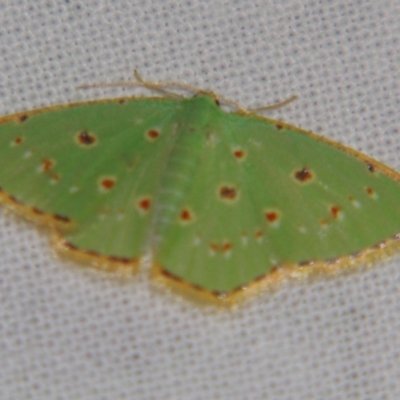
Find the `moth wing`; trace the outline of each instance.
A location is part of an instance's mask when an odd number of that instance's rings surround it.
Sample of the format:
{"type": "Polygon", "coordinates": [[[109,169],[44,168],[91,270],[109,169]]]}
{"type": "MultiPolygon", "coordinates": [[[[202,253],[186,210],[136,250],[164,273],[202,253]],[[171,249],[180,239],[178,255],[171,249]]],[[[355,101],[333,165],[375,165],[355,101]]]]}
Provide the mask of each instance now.
{"type": "Polygon", "coordinates": [[[148,240],[152,200],[169,146],[177,102],[169,99],[125,99],[127,100],[104,101],[49,108],[3,118],[0,122],[0,183],[2,200],[29,217],[39,219],[51,225],[56,225],[65,247],[83,255],[103,257],[103,261],[110,260],[127,262],[141,256],[148,240]]]}
{"type": "Polygon", "coordinates": [[[367,249],[383,247],[400,231],[400,193],[399,174],[361,154],[297,128],[260,117],[233,113],[216,122],[213,132],[203,135],[202,152],[196,172],[190,179],[190,183],[180,207],[168,226],[164,228],[156,259],[158,273],[169,282],[173,281],[179,285],[202,292],[217,295],[231,294],[269,276],[271,272],[284,267],[299,271],[306,265],[319,262],[324,266],[339,259],[355,257],[367,249]]]}

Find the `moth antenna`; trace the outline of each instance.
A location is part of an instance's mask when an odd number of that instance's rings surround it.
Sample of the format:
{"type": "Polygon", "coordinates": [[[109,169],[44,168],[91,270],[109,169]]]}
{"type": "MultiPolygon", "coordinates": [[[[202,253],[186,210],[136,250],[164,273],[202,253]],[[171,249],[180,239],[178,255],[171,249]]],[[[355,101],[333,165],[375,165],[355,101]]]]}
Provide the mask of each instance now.
{"type": "Polygon", "coordinates": [[[173,82],[155,82],[145,81],[141,76],[135,68],[134,75],[137,81],[137,83],[151,90],[153,90],[163,94],[169,97],[178,98],[184,98],[184,96],[164,89],[164,87],[175,87],[181,89],[198,92],[198,89],[192,87],[181,83],[173,82]]]}
{"type": "Polygon", "coordinates": [[[294,101],[298,99],[298,95],[294,95],[289,98],[283,101],[270,105],[257,108],[248,109],[249,112],[253,112],[257,113],[258,112],[274,110],[280,108],[281,108],[294,101]]]}
{"type": "Polygon", "coordinates": [[[152,82],[144,80],[135,68],[134,75],[137,81],[136,82],[124,81],[112,83],[88,84],[84,84],[77,87],[79,89],[101,88],[112,87],[144,87],[150,90],[153,90],[172,98],[177,98],[181,99],[186,96],[166,90],[164,89],[171,87],[195,93],[203,92],[200,90],[190,85],[185,84],[177,82],[152,82]]]}
{"type": "Polygon", "coordinates": [[[210,95],[223,104],[236,109],[243,114],[250,113],[256,113],[262,111],[268,111],[280,108],[290,103],[298,98],[297,94],[288,99],[278,103],[267,106],[251,109],[246,109],[236,102],[226,98],[218,96],[212,92],[201,90],[190,85],[178,82],[153,82],[144,80],[135,68],[134,75],[137,82],[124,81],[112,83],[88,84],[84,84],[77,87],[79,89],[101,88],[114,87],[143,87],[161,93],[168,97],[181,99],[186,97],[182,95],[165,89],[166,88],[174,88],[191,92],[196,94],[203,93],[210,95]]]}

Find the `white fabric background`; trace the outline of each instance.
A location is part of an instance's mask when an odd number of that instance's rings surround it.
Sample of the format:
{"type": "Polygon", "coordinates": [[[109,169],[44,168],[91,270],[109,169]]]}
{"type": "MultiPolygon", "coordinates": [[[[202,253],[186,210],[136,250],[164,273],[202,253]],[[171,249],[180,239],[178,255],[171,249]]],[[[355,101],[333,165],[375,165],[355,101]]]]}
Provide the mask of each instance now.
{"type": "MultiPolygon", "coordinates": [[[[400,399],[400,256],[396,256],[355,274],[310,282],[293,282],[231,313],[199,308],[153,287],[145,276],[125,281],[78,266],[73,262],[56,257],[52,252],[46,233],[1,208],[0,219],[0,399],[172,399],[176,400],[355,399],[400,399]]],[[[299,101],[269,114],[357,148],[400,171],[399,105],[400,101],[400,0],[295,0],[211,1],[133,0],[62,1],[2,0],[0,4],[0,115],[60,103],[141,92],[124,89],[75,90],[78,84],[131,80],[134,67],[150,80],[176,80],[214,91],[249,107],[269,104],[297,93],[299,101]]]]}

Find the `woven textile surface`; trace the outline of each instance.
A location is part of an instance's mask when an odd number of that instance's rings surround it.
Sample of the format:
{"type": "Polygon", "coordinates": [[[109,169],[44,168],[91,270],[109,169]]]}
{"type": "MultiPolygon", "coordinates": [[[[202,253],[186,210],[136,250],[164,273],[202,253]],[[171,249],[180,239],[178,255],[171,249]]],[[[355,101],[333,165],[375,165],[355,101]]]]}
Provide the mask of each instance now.
{"type": "MultiPolygon", "coordinates": [[[[250,301],[232,313],[197,306],[154,287],[145,274],[127,280],[101,273],[55,255],[46,231],[0,207],[0,399],[136,399],[206,400],[327,399],[400,399],[400,257],[396,255],[355,273],[286,284],[274,292],[250,301]]],[[[248,107],[257,107],[298,95],[299,100],[267,115],[318,133],[369,155],[400,171],[400,4],[398,0],[257,0],[251,1],[93,0],[89,1],[1,0],[0,5],[0,115],[63,103],[134,94],[149,95],[147,90],[126,88],[79,90],[77,85],[132,80],[134,67],[148,80],[182,82],[215,92],[248,107]]]]}

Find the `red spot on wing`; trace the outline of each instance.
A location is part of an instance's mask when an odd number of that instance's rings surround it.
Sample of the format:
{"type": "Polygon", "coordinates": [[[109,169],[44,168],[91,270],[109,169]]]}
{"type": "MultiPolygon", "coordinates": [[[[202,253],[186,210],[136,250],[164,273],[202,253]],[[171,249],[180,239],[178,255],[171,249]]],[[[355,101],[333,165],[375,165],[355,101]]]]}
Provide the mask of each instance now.
{"type": "Polygon", "coordinates": [[[241,149],[237,149],[233,151],[233,155],[236,156],[234,157],[240,161],[244,159],[246,155],[245,151],[241,149]]]}
{"type": "Polygon", "coordinates": [[[188,209],[186,208],[181,211],[180,217],[183,222],[188,222],[193,220],[193,215],[191,211],[188,209]]]}
{"type": "Polygon", "coordinates": [[[222,247],[223,252],[227,252],[231,250],[232,248],[232,244],[229,242],[225,242],[222,247]]]}
{"type": "Polygon", "coordinates": [[[281,216],[279,211],[274,209],[266,209],[268,210],[264,210],[264,215],[268,223],[275,226],[278,224],[281,216]]]}
{"type": "Polygon", "coordinates": [[[150,209],[151,205],[151,199],[147,197],[139,200],[138,205],[139,209],[143,211],[143,212],[147,212],[150,209]]]}
{"type": "Polygon", "coordinates": [[[268,222],[272,223],[278,220],[279,217],[277,213],[273,211],[269,212],[266,212],[265,214],[266,218],[268,221],[268,222]]]}
{"type": "Polygon", "coordinates": [[[332,206],[330,209],[331,215],[332,215],[334,219],[338,219],[339,216],[340,218],[341,208],[338,206],[332,206]]]}
{"type": "Polygon", "coordinates": [[[109,178],[105,178],[101,180],[101,185],[104,190],[109,190],[114,187],[115,183],[116,183],[115,179],[109,178]]]}
{"type": "Polygon", "coordinates": [[[159,131],[155,129],[152,129],[146,132],[146,136],[150,141],[154,141],[160,136],[160,132],[159,131]]]}
{"type": "Polygon", "coordinates": [[[54,165],[54,161],[53,161],[49,159],[43,159],[42,162],[42,168],[43,172],[48,172],[54,165]]]}

